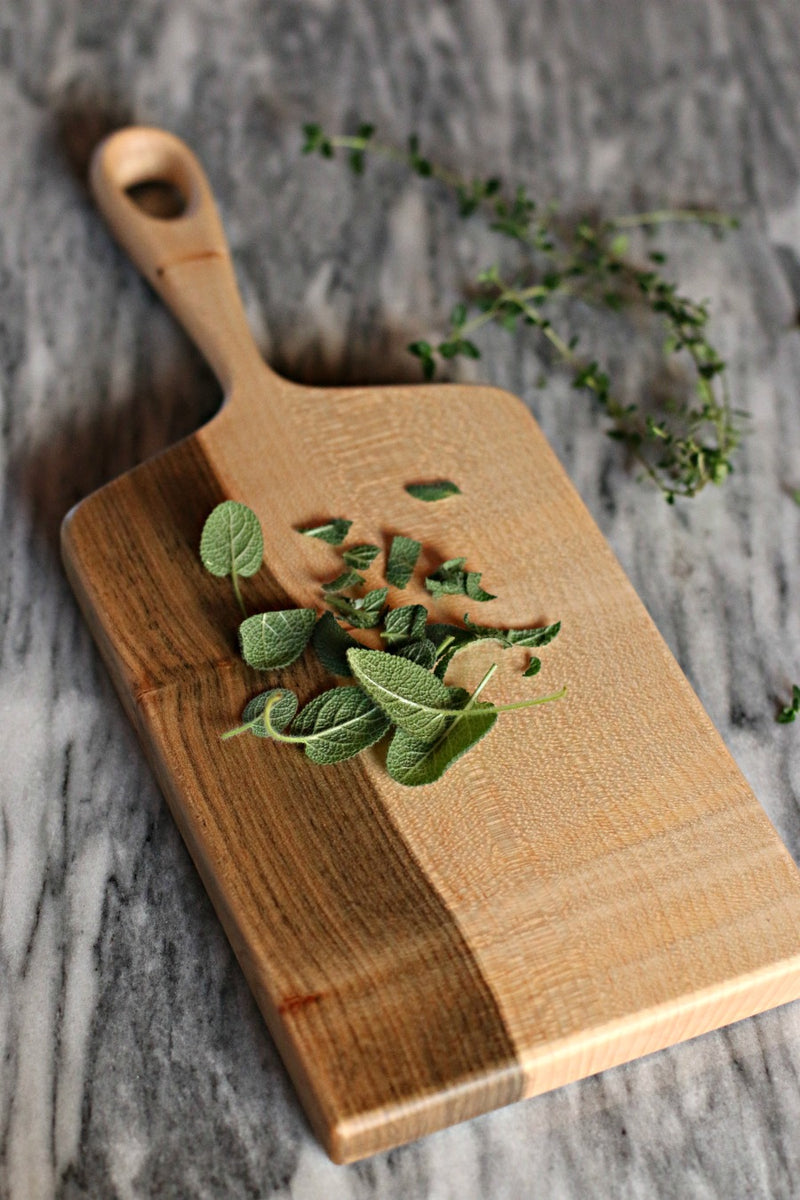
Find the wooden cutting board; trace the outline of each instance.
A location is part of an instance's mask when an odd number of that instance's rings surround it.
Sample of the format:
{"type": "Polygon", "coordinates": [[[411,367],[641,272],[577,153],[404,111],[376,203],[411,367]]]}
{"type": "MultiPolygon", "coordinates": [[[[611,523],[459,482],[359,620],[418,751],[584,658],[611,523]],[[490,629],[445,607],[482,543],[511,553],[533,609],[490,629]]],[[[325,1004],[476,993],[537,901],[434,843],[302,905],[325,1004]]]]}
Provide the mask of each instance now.
{"type": "MultiPolygon", "coordinates": [[[[800,875],[529,413],[517,399],[495,388],[451,385],[324,389],[289,384],[266,368],[248,331],[222,231],[202,168],[183,144],[163,131],[133,128],[107,139],[95,156],[92,179],[97,201],[122,244],[204,352],[227,397],[218,415],[197,433],[88,497],[69,514],[62,531],[65,563],[80,603],[317,1133],[336,1162],[356,1159],[500,1105],[532,1095],[800,996],[800,875]],[[241,664],[229,583],[209,576],[198,562],[199,533],[211,508],[225,497],[247,502],[265,527],[265,567],[245,585],[250,610],[319,605],[319,585],[341,562],[336,551],[293,530],[333,516],[353,518],[350,542],[380,543],[399,531],[422,540],[428,566],[464,553],[499,599],[486,606],[448,597],[438,619],[472,618],[496,625],[525,626],[561,619],[564,627],[535,682],[521,679],[522,652],[485,645],[456,659],[449,681],[474,685],[494,656],[501,666],[488,691],[498,704],[568,684],[564,701],[503,716],[491,734],[434,785],[409,790],[390,780],[377,749],[337,766],[317,767],[292,748],[252,737],[218,740],[266,680],[241,664]],[[187,206],[178,218],[147,216],[128,190],[153,179],[173,185],[187,206]],[[453,478],[464,494],[425,505],[404,492],[406,482],[453,478]]],[[[305,701],[330,682],[308,656],[267,683],[289,682],[305,701]]],[[[393,602],[430,601],[428,593],[411,589],[393,602]]]]}

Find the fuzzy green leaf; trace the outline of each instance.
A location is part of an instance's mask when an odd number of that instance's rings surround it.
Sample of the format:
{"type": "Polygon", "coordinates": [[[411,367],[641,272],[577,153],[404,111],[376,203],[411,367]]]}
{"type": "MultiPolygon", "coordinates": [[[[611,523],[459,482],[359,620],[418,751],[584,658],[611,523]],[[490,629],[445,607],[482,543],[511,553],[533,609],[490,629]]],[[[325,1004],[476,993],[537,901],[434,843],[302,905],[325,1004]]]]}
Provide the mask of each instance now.
{"type": "Polygon", "coordinates": [[[355,570],[351,569],[341,574],[333,580],[322,584],[322,591],[326,593],[333,592],[338,592],[358,586],[365,582],[364,577],[355,570]]]}
{"type": "Polygon", "coordinates": [[[433,740],[445,728],[458,708],[457,699],[430,671],[401,657],[382,651],[360,649],[348,651],[348,662],[358,682],[394,723],[409,734],[422,740],[433,740]]]}
{"type": "Polygon", "coordinates": [[[348,649],[359,648],[359,643],[346,632],[330,612],[326,612],[318,620],[311,637],[311,645],[324,668],[335,675],[349,678],[352,674],[346,657],[348,649]]]}
{"type": "Polygon", "coordinates": [[[441,565],[436,572],[426,578],[425,583],[426,588],[436,599],[448,595],[465,595],[474,600],[484,602],[497,598],[480,587],[481,572],[465,572],[466,558],[461,557],[448,560],[441,565]]]}
{"type": "Polygon", "coordinates": [[[306,756],[316,763],[325,764],[340,762],[361,752],[383,737],[390,726],[390,721],[378,705],[358,687],[342,686],[327,690],[306,705],[294,720],[291,729],[292,736],[303,739],[306,756]]]}
{"type": "Polygon", "coordinates": [[[242,655],[248,665],[260,670],[269,670],[285,667],[297,659],[306,647],[318,617],[314,609],[297,609],[261,613],[246,619],[240,624],[239,631],[242,655]]]}
{"type": "Polygon", "coordinates": [[[389,645],[393,645],[418,641],[425,637],[425,630],[428,614],[426,608],[421,604],[403,606],[390,611],[386,617],[383,630],[381,636],[389,645]]]}
{"type": "Polygon", "coordinates": [[[415,540],[402,535],[398,535],[393,538],[390,549],[386,569],[386,579],[389,584],[398,588],[405,588],[411,578],[421,550],[421,543],[415,540]]]}
{"type": "Polygon", "coordinates": [[[439,779],[454,762],[474,746],[490,731],[497,719],[497,711],[493,704],[477,701],[469,707],[458,713],[446,729],[433,741],[423,741],[410,735],[402,729],[398,729],[390,743],[387,755],[387,769],[392,778],[405,786],[418,786],[431,783],[439,779]]]}
{"type": "Polygon", "coordinates": [[[367,570],[379,552],[379,547],[372,544],[360,544],[347,550],[343,554],[343,559],[346,564],[357,571],[363,571],[367,570]]]}
{"type": "Polygon", "coordinates": [[[406,492],[416,499],[426,502],[432,502],[444,499],[452,495],[461,494],[460,489],[456,484],[448,480],[437,480],[415,484],[405,485],[406,492]]]}
{"type": "Polygon", "coordinates": [[[327,602],[330,607],[344,617],[353,627],[362,628],[374,628],[379,624],[388,594],[388,587],[368,591],[364,596],[352,598],[339,594],[335,594],[327,596],[327,602]]]}
{"type": "Polygon", "coordinates": [[[305,536],[316,538],[332,545],[339,546],[344,540],[353,522],[343,518],[335,518],[319,526],[301,528],[297,531],[305,536]]]}
{"type": "Polygon", "coordinates": [[[405,643],[398,648],[397,653],[408,660],[428,670],[432,669],[436,660],[436,648],[433,642],[425,637],[423,640],[405,643]]]}
{"type": "Polygon", "coordinates": [[[543,626],[525,629],[498,629],[474,624],[466,613],[463,620],[467,629],[476,639],[489,639],[497,641],[506,648],[513,646],[520,646],[528,648],[537,648],[545,646],[555,638],[561,629],[561,622],[557,622],[543,626]]]}
{"type": "Polygon", "coordinates": [[[467,596],[474,601],[483,602],[487,602],[496,598],[496,595],[489,593],[480,586],[481,573],[475,572],[468,572],[466,576],[465,585],[465,591],[467,596]]]}
{"type": "Polygon", "coordinates": [[[267,703],[272,697],[278,695],[282,697],[272,706],[270,714],[271,723],[276,730],[282,731],[293,719],[297,711],[298,703],[296,695],[288,689],[271,689],[258,695],[249,701],[242,713],[242,723],[250,725],[250,732],[259,737],[270,737],[261,718],[267,703]]]}
{"type": "Polygon", "coordinates": [[[261,527],[255,513],[246,505],[230,500],[221,503],[214,508],[204,524],[200,544],[200,554],[203,564],[209,572],[218,577],[233,575],[252,576],[257,572],[263,560],[264,547],[261,527]]]}

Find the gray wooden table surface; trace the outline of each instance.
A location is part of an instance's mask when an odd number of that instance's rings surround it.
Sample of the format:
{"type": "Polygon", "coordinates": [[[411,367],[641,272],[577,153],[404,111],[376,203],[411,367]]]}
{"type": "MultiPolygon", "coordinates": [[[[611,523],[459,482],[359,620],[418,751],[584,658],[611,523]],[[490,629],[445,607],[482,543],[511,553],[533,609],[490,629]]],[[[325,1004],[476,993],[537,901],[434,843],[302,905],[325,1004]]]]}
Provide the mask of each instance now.
{"type": "MultiPolygon", "coordinates": [[[[733,400],[750,411],[749,434],[726,486],[672,509],[631,474],[591,407],[556,370],[537,388],[545,360],[534,338],[490,333],[472,373],[525,397],[796,860],[800,857],[800,728],[775,725],[776,702],[800,675],[800,512],[788,492],[800,485],[800,333],[800,14],[795,0],[528,0],[418,0],[381,4],[366,0],[7,0],[0,11],[0,373],[3,538],[0,559],[0,1198],[203,1197],[514,1199],[521,1197],[790,1197],[800,1194],[800,1007],[797,1003],[346,1169],[332,1166],[313,1140],[284,1071],[83,624],[58,562],[58,524],[77,499],[202,424],[220,403],[212,375],[111,241],[84,188],[86,157],[101,133],[128,120],[162,125],[188,139],[205,163],[222,208],[249,314],[265,353],[284,374],[322,383],[416,379],[406,342],[441,331],[460,283],[495,254],[491,235],[461,221],[433,188],[384,163],[357,181],[340,165],[300,157],[300,125],[311,119],[339,131],[367,118],[398,145],[415,129],[432,155],[468,175],[499,173],[571,208],[595,204],[608,214],[692,201],[721,205],[742,215],[742,229],[720,243],[687,226],[659,238],[683,287],[714,304],[713,334],[729,361],[733,400]]],[[[647,386],[636,336],[585,315],[631,395],[647,386]]]]}

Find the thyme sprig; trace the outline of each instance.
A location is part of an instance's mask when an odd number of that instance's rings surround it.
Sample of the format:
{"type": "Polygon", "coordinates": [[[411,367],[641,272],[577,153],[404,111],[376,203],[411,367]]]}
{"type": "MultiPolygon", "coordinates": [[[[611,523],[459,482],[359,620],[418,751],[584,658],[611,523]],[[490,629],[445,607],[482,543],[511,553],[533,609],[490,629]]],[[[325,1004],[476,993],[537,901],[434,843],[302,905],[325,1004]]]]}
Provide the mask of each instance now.
{"type": "Polygon", "coordinates": [[[661,251],[651,249],[642,262],[631,255],[630,231],[650,232],[668,223],[697,223],[718,236],[738,225],[735,218],[716,210],[699,208],[662,209],[601,219],[566,220],[554,204],[540,205],[522,185],[509,191],[498,177],[465,179],[421,153],[418,136],[410,136],[406,151],[376,140],[374,125],[363,123],[354,135],[327,135],[318,124],[306,124],[303,151],[331,158],[343,150],[354,173],[363,174],[367,154],[400,164],[422,178],[436,181],[454,196],[461,218],[481,213],[495,233],[515,243],[518,258],[511,273],[493,263],[464,288],[462,299],[453,307],[446,332],[436,343],[420,338],[408,345],[411,353],[419,359],[424,377],[432,380],[441,364],[457,357],[479,359],[482,352],[473,337],[485,326],[494,323],[512,333],[521,325],[536,328],[556,359],[571,371],[573,387],[591,393],[609,421],[608,435],[622,443],[669,502],[698,494],[708,483],[720,484],[732,469],[731,458],[742,436],[741,413],[732,408],[724,375],[725,363],[708,338],[709,306],[685,296],[660,270],[668,259],[661,251]],[[654,414],[616,394],[607,371],[597,361],[578,352],[578,338],[555,326],[566,302],[584,301],[616,311],[635,303],[664,323],[664,354],[689,370],[675,375],[672,391],[654,414]]]}

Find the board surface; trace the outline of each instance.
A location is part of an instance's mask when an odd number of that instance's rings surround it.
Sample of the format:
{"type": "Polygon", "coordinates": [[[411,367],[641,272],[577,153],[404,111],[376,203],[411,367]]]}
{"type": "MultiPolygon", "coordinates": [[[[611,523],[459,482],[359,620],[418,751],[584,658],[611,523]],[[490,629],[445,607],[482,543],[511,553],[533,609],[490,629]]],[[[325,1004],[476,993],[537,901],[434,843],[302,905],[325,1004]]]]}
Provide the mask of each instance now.
{"type": "MultiPolygon", "coordinates": [[[[198,248],[193,231],[209,203],[186,148],[151,131],[127,131],[102,156],[94,184],[114,229],[207,355],[229,393],[225,406],[206,428],[83,501],[64,524],[64,554],[70,578],[185,838],[317,1132],[335,1159],[350,1160],[800,996],[800,875],[530,415],[515,398],[491,388],[441,386],[327,390],[289,385],[261,363],[247,334],[220,230],[198,248]],[[218,741],[265,679],[242,665],[236,646],[237,615],[227,583],[203,572],[197,551],[202,524],[215,503],[226,497],[249,503],[265,528],[265,566],[245,587],[250,610],[319,604],[319,583],[336,572],[337,552],[294,531],[322,517],[348,516],[353,544],[406,533],[423,541],[426,567],[464,553],[499,599],[481,607],[456,596],[436,606],[437,617],[523,626],[560,619],[564,627],[535,682],[520,678],[525,655],[484,645],[456,660],[448,681],[474,685],[496,657],[490,697],[500,704],[568,684],[563,702],[503,716],[489,736],[435,785],[406,790],[388,778],[378,749],[335,767],[318,768],[292,749],[253,738],[218,741]],[[155,222],[113,206],[112,189],[156,173],[173,177],[191,196],[186,218],[155,222]],[[424,506],[404,492],[405,483],[432,477],[455,479],[463,495],[424,506]]],[[[291,681],[303,702],[324,686],[324,673],[306,658],[266,682],[291,681]]],[[[431,601],[411,587],[391,602],[431,601]]]]}

